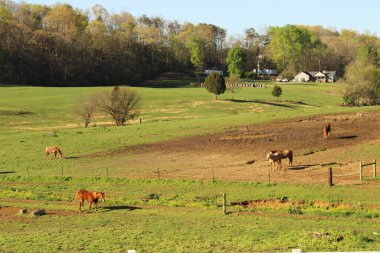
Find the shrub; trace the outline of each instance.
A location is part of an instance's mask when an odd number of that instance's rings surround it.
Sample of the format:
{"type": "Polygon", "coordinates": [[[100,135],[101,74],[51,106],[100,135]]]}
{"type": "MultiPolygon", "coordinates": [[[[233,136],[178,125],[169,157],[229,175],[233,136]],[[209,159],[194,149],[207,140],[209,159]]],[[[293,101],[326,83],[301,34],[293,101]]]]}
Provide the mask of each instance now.
{"type": "Polygon", "coordinates": [[[209,75],[205,80],[206,90],[207,88],[208,92],[213,93],[215,96],[215,100],[217,99],[217,95],[223,94],[225,92],[226,88],[225,81],[223,76],[217,73],[213,73],[209,75]]]}

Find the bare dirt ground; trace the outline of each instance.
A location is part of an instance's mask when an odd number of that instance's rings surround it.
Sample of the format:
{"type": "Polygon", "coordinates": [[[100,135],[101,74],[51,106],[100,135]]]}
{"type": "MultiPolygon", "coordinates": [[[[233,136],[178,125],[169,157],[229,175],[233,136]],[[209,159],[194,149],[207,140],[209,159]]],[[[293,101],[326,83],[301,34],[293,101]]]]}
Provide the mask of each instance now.
{"type": "MultiPolygon", "coordinates": [[[[160,178],[176,178],[208,180],[213,178],[227,180],[259,181],[268,182],[269,178],[269,163],[266,159],[266,154],[271,150],[292,149],[295,155],[293,167],[289,168],[285,159],[282,163],[285,169],[271,172],[271,182],[291,182],[314,183],[327,182],[327,169],[331,163],[335,174],[333,183],[342,184],[359,184],[358,165],[360,160],[369,162],[377,158],[355,154],[362,149],[371,144],[380,144],[380,112],[370,113],[361,113],[341,114],[318,116],[273,122],[269,124],[257,124],[241,127],[231,128],[222,133],[184,138],[171,141],[135,146],[105,154],[93,154],[93,156],[107,156],[110,160],[111,166],[122,168],[118,175],[139,178],[158,178],[158,173],[153,172],[160,168],[160,178]],[[332,132],[327,140],[322,138],[322,128],[327,122],[331,122],[332,132]],[[352,174],[347,176],[337,177],[343,174],[352,174]],[[250,160],[253,164],[247,164],[250,160]]],[[[365,176],[371,176],[372,167],[365,170],[365,176]]],[[[367,184],[380,184],[379,180],[369,180],[367,184]]]]}

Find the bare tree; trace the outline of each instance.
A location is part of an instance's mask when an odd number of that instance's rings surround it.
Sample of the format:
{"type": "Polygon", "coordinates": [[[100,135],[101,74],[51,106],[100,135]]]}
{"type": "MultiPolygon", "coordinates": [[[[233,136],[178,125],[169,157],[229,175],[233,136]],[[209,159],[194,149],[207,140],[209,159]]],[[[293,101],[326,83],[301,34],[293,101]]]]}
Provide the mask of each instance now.
{"type": "Polygon", "coordinates": [[[97,99],[97,105],[100,110],[111,115],[115,122],[117,126],[122,126],[130,119],[134,118],[137,114],[137,106],[140,100],[140,97],[136,90],[126,87],[120,87],[116,86],[110,91],[104,91],[100,93],[97,99]]]}
{"type": "Polygon", "coordinates": [[[96,96],[93,96],[89,98],[82,98],[78,99],[77,106],[75,110],[75,112],[83,121],[85,127],[89,127],[88,126],[92,120],[97,108],[96,96]]]}

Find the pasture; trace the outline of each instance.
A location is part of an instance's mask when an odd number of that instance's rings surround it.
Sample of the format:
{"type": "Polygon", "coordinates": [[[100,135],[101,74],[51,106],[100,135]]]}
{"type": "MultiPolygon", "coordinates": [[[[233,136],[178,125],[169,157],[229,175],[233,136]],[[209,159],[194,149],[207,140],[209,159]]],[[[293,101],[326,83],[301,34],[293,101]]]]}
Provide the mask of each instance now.
{"type": "Polygon", "coordinates": [[[2,146],[0,150],[0,250],[7,252],[36,252],[43,248],[53,252],[99,251],[124,252],[128,249],[135,249],[139,252],[279,252],[300,247],[305,250],[374,250],[380,248],[380,233],[378,229],[380,200],[379,179],[370,177],[372,172],[365,170],[365,180],[360,182],[356,173],[359,161],[371,161],[380,155],[379,107],[342,107],[341,90],[343,84],[287,84],[282,86],[283,94],[277,103],[271,95],[272,84],[264,88],[243,88],[220,95],[217,101],[203,88],[191,88],[187,80],[159,80],[136,88],[142,98],[140,109],[141,125],[138,119],[123,127],[115,127],[107,115],[99,114],[89,128],[84,128],[73,112],[79,98],[105,88],[89,87],[67,88],[0,86],[0,133],[2,146]],[[78,202],[73,202],[74,194],[79,188],[106,192],[106,203],[99,204],[99,213],[77,213],[78,202]],[[269,164],[264,155],[273,149],[292,149],[295,155],[292,169],[273,171],[269,183],[268,172],[269,164]],[[45,159],[44,154],[45,147],[55,145],[62,150],[64,159],[45,159]],[[327,187],[327,166],[332,166],[335,174],[353,174],[345,177],[335,178],[335,187],[327,187]],[[17,213],[20,208],[47,210],[47,215],[38,217],[17,213]],[[328,139],[322,139],[322,126],[331,121],[332,131],[328,139]],[[221,213],[222,193],[227,193],[228,215],[221,213]]]}

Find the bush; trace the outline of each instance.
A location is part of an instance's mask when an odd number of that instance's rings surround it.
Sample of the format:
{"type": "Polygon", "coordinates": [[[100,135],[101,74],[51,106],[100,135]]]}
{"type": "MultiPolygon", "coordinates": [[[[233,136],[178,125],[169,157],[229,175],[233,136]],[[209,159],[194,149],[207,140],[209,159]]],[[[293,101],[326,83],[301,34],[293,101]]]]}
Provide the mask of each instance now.
{"type": "Polygon", "coordinates": [[[115,86],[111,92],[105,90],[104,92],[98,94],[96,99],[97,103],[97,107],[102,111],[111,115],[115,122],[117,126],[123,126],[129,119],[133,119],[137,114],[137,107],[140,101],[140,97],[136,90],[126,87],[121,87],[115,86]]]}
{"type": "Polygon", "coordinates": [[[256,77],[256,73],[252,71],[248,72],[245,73],[245,78],[250,79],[254,79],[256,77]]]}
{"type": "Polygon", "coordinates": [[[223,94],[225,92],[226,88],[225,81],[223,76],[217,73],[213,73],[206,77],[205,82],[206,88],[211,94],[212,92],[215,96],[215,100],[217,99],[217,95],[223,94]]]}
{"type": "Polygon", "coordinates": [[[355,99],[351,94],[347,94],[343,96],[343,98],[345,105],[355,105],[355,99]]]}
{"type": "Polygon", "coordinates": [[[282,92],[282,88],[280,86],[276,85],[273,87],[272,94],[275,98],[276,96],[276,98],[278,102],[278,98],[281,96],[282,92]]]}

